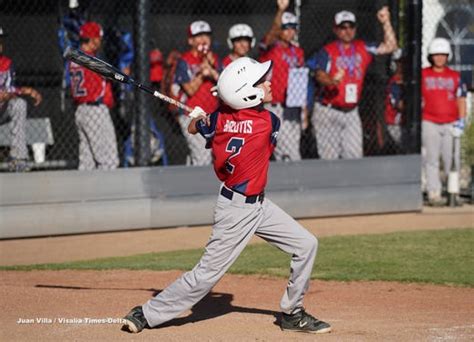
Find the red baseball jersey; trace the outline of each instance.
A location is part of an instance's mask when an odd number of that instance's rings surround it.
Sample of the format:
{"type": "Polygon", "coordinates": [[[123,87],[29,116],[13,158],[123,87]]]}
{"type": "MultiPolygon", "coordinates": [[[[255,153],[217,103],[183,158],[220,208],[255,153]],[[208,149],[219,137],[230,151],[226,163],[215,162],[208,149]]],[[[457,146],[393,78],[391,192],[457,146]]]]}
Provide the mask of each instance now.
{"type": "Polygon", "coordinates": [[[303,49],[293,44],[286,47],[279,41],[278,41],[268,48],[261,46],[259,61],[262,62],[272,60],[273,64],[271,75],[272,89],[273,99],[272,103],[279,103],[284,104],[286,100],[286,93],[288,84],[289,68],[304,67],[304,53],[303,49]]]}
{"type": "Polygon", "coordinates": [[[400,84],[401,80],[400,75],[396,74],[391,77],[388,84],[386,89],[385,108],[385,123],[389,125],[396,125],[401,124],[401,118],[402,114],[398,107],[402,97],[400,84]]]}
{"type": "Polygon", "coordinates": [[[317,56],[317,64],[316,68],[325,71],[332,77],[337,73],[339,68],[344,69],[345,75],[341,82],[337,85],[323,87],[322,92],[322,104],[349,109],[356,107],[361,97],[364,79],[368,67],[373,59],[372,54],[376,54],[377,47],[373,44],[368,44],[362,40],[355,40],[345,49],[340,41],[334,41],[324,46],[317,56]],[[346,94],[349,90],[353,91],[353,94],[346,94]]]}
{"type": "Polygon", "coordinates": [[[231,54],[230,54],[226,56],[225,56],[222,61],[222,64],[224,68],[232,62],[234,60],[231,58],[231,54]]]}
{"type": "Polygon", "coordinates": [[[257,195],[263,192],[266,185],[270,158],[276,145],[276,141],[280,124],[278,117],[261,106],[237,111],[225,106],[210,115],[210,126],[206,125],[203,119],[197,122],[197,128],[207,141],[206,148],[212,148],[214,170],[217,176],[228,188],[247,196],[257,195]]]}
{"type": "MultiPolygon", "coordinates": [[[[109,107],[113,107],[113,99],[111,86],[102,76],[92,71],[73,62],[69,63],[69,70],[71,78],[71,93],[75,103],[77,104],[92,103],[104,103],[109,107]]],[[[86,53],[94,56],[93,53],[83,51],[86,53]]]]}
{"type": "Polygon", "coordinates": [[[442,72],[436,72],[430,67],[422,69],[422,83],[421,87],[422,93],[422,119],[436,123],[448,123],[456,121],[459,117],[457,98],[466,96],[466,87],[462,85],[459,73],[446,66],[442,72]]]}
{"type": "MultiPolygon", "coordinates": [[[[215,83],[206,78],[199,88],[193,96],[186,97],[183,91],[181,94],[180,101],[185,101],[188,106],[192,108],[199,106],[205,110],[208,114],[216,110],[218,106],[218,98],[212,95],[211,90],[215,83]]],[[[204,57],[199,56],[195,56],[189,51],[183,54],[178,62],[175,78],[175,83],[180,84],[187,83],[196,77],[196,74],[200,71],[200,67],[204,57]]],[[[214,68],[218,71],[220,71],[220,64],[217,54],[211,52],[215,61],[214,68]]]]}
{"type": "Polygon", "coordinates": [[[10,93],[15,92],[18,90],[17,89],[14,85],[14,74],[12,60],[9,58],[5,56],[0,56],[0,91],[10,93]]]}

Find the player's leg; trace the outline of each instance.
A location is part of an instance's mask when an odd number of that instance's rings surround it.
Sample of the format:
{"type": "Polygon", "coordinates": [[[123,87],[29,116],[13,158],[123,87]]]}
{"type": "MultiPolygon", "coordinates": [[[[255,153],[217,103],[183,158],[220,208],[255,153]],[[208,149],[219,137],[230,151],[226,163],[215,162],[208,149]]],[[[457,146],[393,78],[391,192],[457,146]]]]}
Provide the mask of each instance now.
{"type": "Polygon", "coordinates": [[[9,124],[10,132],[12,138],[10,150],[10,157],[17,160],[24,160],[28,159],[28,152],[26,138],[26,131],[27,109],[27,102],[21,98],[17,97],[8,101],[7,114],[11,119],[9,124]]]}
{"type": "Polygon", "coordinates": [[[264,212],[264,219],[255,234],[262,238],[273,245],[292,256],[290,268],[291,272],[287,287],[280,303],[281,309],[284,314],[282,320],[282,329],[289,330],[319,333],[330,332],[330,325],[316,319],[305,312],[303,306],[303,298],[308,289],[314,262],[317,253],[318,245],[318,241],[314,235],[309,232],[290,216],[270,200],[266,199],[263,204],[264,212]]]}
{"type": "Polygon", "coordinates": [[[108,109],[106,105],[92,106],[91,116],[87,126],[88,127],[87,132],[89,138],[94,159],[96,161],[98,169],[108,170],[118,168],[119,162],[115,129],[108,109]]]}
{"type": "MultiPolygon", "coordinates": [[[[189,309],[204,297],[221,278],[243,250],[261,222],[263,217],[260,203],[251,204],[237,203],[235,199],[231,200],[219,195],[215,210],[214,217],[215,222],[211,236],[206,246],[205,251],[199,262],[191,271],[187,272],[156,296],[143,305],[143,312],[149,326],[154,327],[172,319],[189,309]]],[[[234,197],[238,196],[234,192],[234,197]]]]}
{"type": "Polygon", "coordinates": [[[430,203],[434,205],[441,204],[441,184],[439,170],[439,162],[441,147],[441,142],[440,125],[424,120],[422,122],[422,144],[425,149],[425,158],[424,162],[426,174],[426,186],[428,194],[428,199],[430,203]]]}
{"type": "Polygon", "coordinates": [[[187,143],[190,151],[191,164],[195,166],[202,166],[211,164],[212,160],[210,149],[205,149],[206,140],[199,134],[192,135],[188,133],[187,128],[191,119],[185,115],[179,115],[178,120],[187,143]]]}
{"type": "Polygon", "coordinates": [[[331,160],[338,159],[341,151],[341,132],[342,128],[338,120],[337,113],[331,108],[322,105],[316,102],[313,111],[312,120],[313,126],[315,130],[318,152],[321,159],[331,160]]]}
{"type": "Polygon", "coordinates": [[[363,158],[363,136],[361,120],[359,115],[358,106],[355,109],[351,111],[346,113],[342,112],[341,113],[345,122],[344,128],[342,132],[342,158],[347,159],[363,158]]]}
{"type": "Polygon", "coordinates": [[[88,118],[88,113],[87,106],[81,105],[76,109],[75,116],[75,121],[78,132],[79,142],[79,153],[78,157],[79,161],[78,170],[93,170],[95,167],[95,161],[94,161],[89,141],[84,128],[87,124],[88,118]]]}

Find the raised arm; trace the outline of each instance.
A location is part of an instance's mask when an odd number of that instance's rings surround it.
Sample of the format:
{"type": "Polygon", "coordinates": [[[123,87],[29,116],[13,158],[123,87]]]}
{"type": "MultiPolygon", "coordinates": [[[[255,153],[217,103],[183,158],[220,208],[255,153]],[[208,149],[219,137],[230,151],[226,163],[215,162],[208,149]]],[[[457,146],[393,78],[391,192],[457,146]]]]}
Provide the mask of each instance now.
{"type": "Polygon", "coordinates": [[[289,5],[289,0],[277,0],[277,11],[270,29],[265,35],[262,41],[263,44],[267,47],[271,45],[277,40],[281,30],[281,21],[282,15],[288,7],[289,5]]]}
{"type": "Polygon", "coordinates": [[[396,50],[398,47],[397,39],[390,20],[390,13],[388,7],[384,5],[377,13],[377,18],[382,25],[384,33],[384,41],[378,46],[377,50],[377,54],[389,54],[396,50]]]}

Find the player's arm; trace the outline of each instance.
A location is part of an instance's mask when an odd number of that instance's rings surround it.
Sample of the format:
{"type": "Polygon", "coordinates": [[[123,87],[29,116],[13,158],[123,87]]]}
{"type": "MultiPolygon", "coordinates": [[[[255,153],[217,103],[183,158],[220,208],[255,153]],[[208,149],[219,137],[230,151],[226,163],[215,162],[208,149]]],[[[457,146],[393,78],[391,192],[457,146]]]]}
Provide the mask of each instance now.
{"type": "Polygon", "coordinates": [[[330,65],[331,61],[329,55],[323,48],[314,58],[315,60],[314,66],[315,70],[315,78],[317,82],[323,86],[329,86],[338,85],[344,77],[345,73],[344,69],[339,69],[337,73],[333,76],[329,75],[330,65]]]}
{"type": "Polygon", "coordinates": [[[282,15],[289,5],[289,0],[277,0],[277,4],[278,8],[271,27],[269,31],[267,32],[262,40],[262,45],[268,47],[270,46],[277,40],[281,30],[281,21],[282,15]]]}
{"type": "Polygon", "coordinates": [[[384,5],[377,13],[377,18],[382,25],[383,30],[384,34],[384,41],[377,47],[376,52],[378,54],[389,54],[396,50],[398,47],[397,39],[390,20],[390,13],[388,7],[384,5]]]}
{"type": "Polygon", "coordinates": [[[467,91],[467,87],[466,83],[461,80],[457,91],[457,104],[458,108],[459,118],[463,119],[466,117],[467,105],[466,101],[467,91]]]}
{"type": "Polygon", "coordinates": [[[42,99],[42,97],[40,93],[33,88],[29,87],[21,87],[19,93],[19,95],[23,95],[31,97],[34,101],[34,105],[37,106],[41,103],[42,99]]]}
{"type": "Polygon", "coordinates": [[[198,121],[202,120],[206,121],[207,115],[207,113],[201,108],[197,106],[193,109],[193,110],[189,115],[189,117],[193,119],[191,121],[188,125],[188,132],[193,135],[198,133],[199,132],[198,125],[198,121]]]}

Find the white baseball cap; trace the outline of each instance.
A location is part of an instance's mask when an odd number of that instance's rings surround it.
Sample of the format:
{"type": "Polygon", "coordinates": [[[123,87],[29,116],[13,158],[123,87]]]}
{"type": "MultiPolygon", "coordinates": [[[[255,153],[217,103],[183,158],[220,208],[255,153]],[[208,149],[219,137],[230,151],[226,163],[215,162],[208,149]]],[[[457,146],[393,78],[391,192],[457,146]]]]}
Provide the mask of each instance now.
{"type": "Polygon", "coordinates": [[[5,31],[4,33],[3,27],[0,27],[0,38],[2,36],[6,36],[5,31]]]}
{"type": "Polygon", "coordinates": [[[355,24],[356,22],[356,17],[352,12],[348,11],[341,11],[337,13],[336,14],[334,18],[335,25],[339,26],[340,25],[344,22],[350,22],[355,24]]]}
{"type": "Polygon", "coordinates": [[[192,37],[201,34],[206,33],[211,35],[212,31],[211,27],[208,22],[201,20],[198,21],[195,21],[191,23],[188,29],[188,33],[189,37],[192,37]]]}
{"type": "Polygon", "coordinates": [[[291,27],[296,28],[298,24],[298,20],[296,16],[293,13],[289,12],[284,12],[282,15],[281,20],[281,24],[282,28],[286,28],[291,27]]]}

